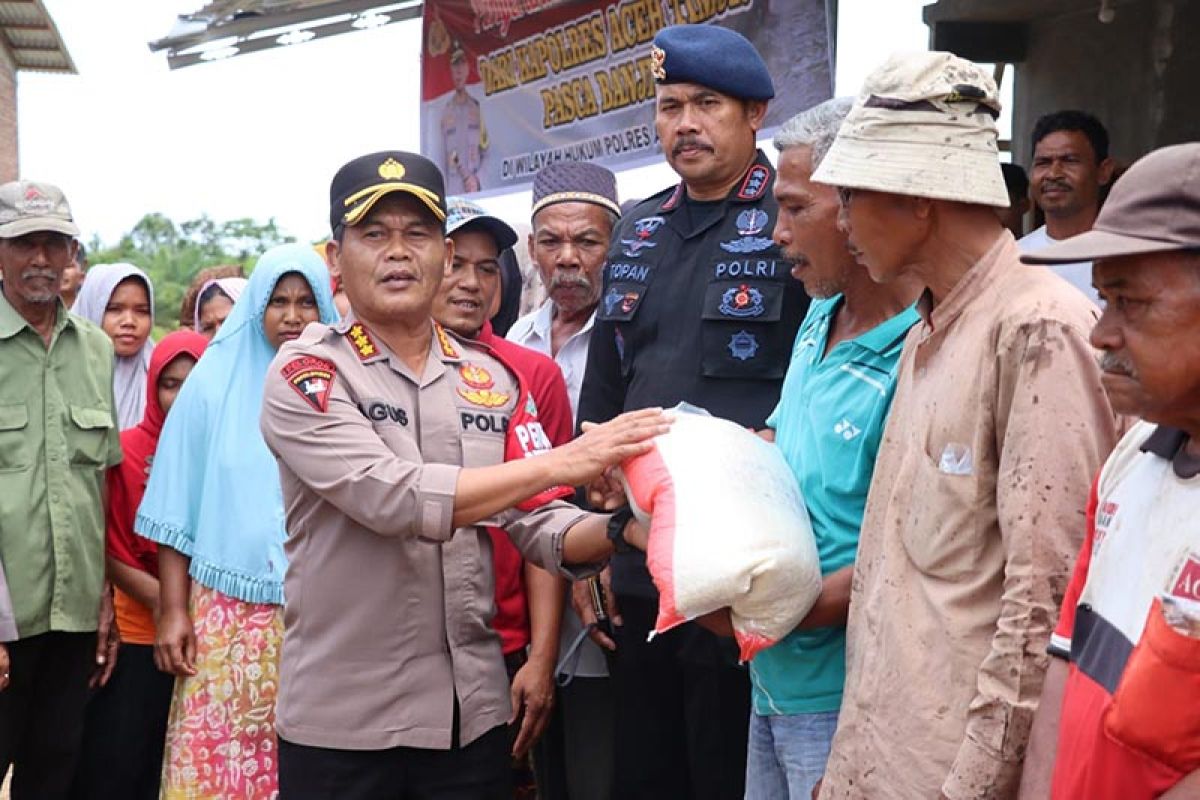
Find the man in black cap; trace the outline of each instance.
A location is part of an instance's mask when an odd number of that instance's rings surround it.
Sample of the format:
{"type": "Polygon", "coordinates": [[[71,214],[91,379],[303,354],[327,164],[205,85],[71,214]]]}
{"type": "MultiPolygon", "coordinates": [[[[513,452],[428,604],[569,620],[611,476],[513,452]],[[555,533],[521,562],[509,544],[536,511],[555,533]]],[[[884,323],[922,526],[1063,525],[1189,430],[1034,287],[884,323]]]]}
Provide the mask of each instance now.
{"type": "Polygon", "coordinates": [[[606,518],[553,499],[649,446],[646,439],[668,429],[661,413],[649,409],[592,429],[560,448],[548,449],[535,402],[523,382],[488,350],[453,338],[430,317],[434,299],[455,251],[446,236],[443,178],[433,163],[416,154],[384,151],[356,159],[338,170],[331,187],[333,237],[325,252],[334,275],[342,280],[353,312],[335,327],[312,323],[298,339],[280,348],[265,382],[261,426],[265,441],[279,461],[287,528],[286,614],[277,709],[280,793],[291,800],[402,797],[506,798],[511,710],[500,641],[490,624],[494,601],[487,524],[502,526],[527,559],[570,576],[564,565],[600,562],[613,550],[606,518]]]}
{"type": "MultiPolygon", "coordinates": [[[[742,35],[716,25],[683,25],[666,28],[655,37],[652,58],[657,85],[655,123],[665,156],[683,182],[644,200],[621,218],[609,252],[579,409],[581,421],[606,421],[624,410],[689,402],[744,426],[760,429],[777,402],[796,331],[809,301],[770,237],[778,208],[771,194],[775,172],[755,141],[775,89],[761,57],[742,35]]],[[[640,554],[618,553],[612,561],[612,583],[619,615],[613,671],[617,716],[614,796],[622,798],[741,798],[743,793],[750,685],[732,644],[690,623],[646,642],[655,620],[658,599],[640,554]]]]}

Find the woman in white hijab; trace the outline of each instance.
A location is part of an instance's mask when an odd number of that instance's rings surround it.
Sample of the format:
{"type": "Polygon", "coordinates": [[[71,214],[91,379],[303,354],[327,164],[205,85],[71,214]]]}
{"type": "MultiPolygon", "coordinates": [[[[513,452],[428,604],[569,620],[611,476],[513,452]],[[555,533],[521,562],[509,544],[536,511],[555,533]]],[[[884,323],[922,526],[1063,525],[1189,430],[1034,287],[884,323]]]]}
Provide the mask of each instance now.
{"type": "Polygon", "coordinates": [[[115,354],[114,373],[114,392],[120,427],[123,431],[140,423],[144,411],[146,377],[154,345],[150,338],[153,322],[154,301],[152,283],[144,271],[130,264],[117,263],[92,266],[73,306],[71,312],[100,326],[113,342],[115,354]]]}

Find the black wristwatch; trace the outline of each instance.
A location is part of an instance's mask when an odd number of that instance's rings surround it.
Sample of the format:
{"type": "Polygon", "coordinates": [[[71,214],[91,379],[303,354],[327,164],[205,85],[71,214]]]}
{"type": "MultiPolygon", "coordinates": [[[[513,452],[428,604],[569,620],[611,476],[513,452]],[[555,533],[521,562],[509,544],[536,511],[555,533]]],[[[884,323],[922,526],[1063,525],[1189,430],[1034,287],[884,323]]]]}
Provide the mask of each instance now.
{"type": "Polygon", "coordinates": [[[629,506],[624,506],[613,513],[607,524],[607,538],[612,542],[615,553],[627,553],[635,550],[627,542],[624,536],[624,531],[627,525],[634,517],[633,513],[629,506]]]}

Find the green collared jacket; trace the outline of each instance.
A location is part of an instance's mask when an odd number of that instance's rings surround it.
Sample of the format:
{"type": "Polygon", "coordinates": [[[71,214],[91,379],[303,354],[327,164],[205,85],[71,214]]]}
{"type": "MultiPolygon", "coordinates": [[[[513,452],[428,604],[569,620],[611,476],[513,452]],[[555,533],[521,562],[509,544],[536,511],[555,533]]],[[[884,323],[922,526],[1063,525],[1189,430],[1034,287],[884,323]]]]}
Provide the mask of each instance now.
{"type": "Polygon", "coordinates": [[[26,638],[50,631],[87,632],[97,628],[97,612],[104,576],[105,470],[122,459],[112,386],[113,350],[108,337],[94,324],[69,314],[60,302],[50,347],[0,292],[0,559],[5,570],[19,638],[26,638]]]}

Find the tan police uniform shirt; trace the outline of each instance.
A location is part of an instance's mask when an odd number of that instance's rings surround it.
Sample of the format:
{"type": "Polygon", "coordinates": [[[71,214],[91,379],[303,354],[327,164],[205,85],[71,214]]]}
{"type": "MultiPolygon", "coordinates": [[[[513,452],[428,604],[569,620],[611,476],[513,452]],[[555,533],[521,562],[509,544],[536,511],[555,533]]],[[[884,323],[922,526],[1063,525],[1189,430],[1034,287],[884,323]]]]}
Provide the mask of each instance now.
{"type": "Polygon", "coordinates": [[[1007,231],[932,310],[926,297],[917,305],[923,319],[909,331],[898,372],[896,393],[876,463],[860,539],[850,605],[844,698],[821,798],[888,800],[990,798],[1015,798],[1024,751],[1048,662],[1046,648],[1085,528],[1085,512],[1091,481],[1117,440],[1116,424],[1100,382],[1096,354],[1087,341],[1097,311],[1081,293],[1045,268],[1022,265],[1014,239],[1007,231]]]}
{"type": "Polygon", "coordinates": [[[334,749],[373,750],[402,746],[436,749],[451,748],[455,697],[460,707],[460,744],[467,744],[510,718],[509,690],[499,639],[490,624],[494,611],[494,582],[487,524],[504,527],[525,558],[556,572],[561,566],[563,534],[585,514],[571,505],[555,501],[532,512],[506,511],[469,528],[452,528],[455,487],[460,469],[502,463],[509,420],[520,401],[517,380],[483,347],[452,339],[438,326],[424,368],[416,375],[361,324],[348,319],[333,327],[312,323],[298,340],[280,349],[267,377],[261,423],[265,441],[278,459],[286,511],[288,568],[285,580],[285,629],[277,710],[278,735],[293,743],[334,749]]]}

